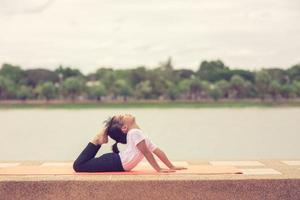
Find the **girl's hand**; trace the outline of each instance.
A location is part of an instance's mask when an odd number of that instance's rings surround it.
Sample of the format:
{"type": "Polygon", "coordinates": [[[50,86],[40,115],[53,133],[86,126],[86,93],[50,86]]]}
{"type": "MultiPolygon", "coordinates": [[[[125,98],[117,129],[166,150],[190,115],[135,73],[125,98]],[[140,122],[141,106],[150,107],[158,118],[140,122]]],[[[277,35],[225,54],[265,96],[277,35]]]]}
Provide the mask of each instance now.
{"type": "Polygon", "coordinates": [[[169,169],[178,170],[183,170],[188,168],[184,167],[178,166],[174,166],[169,169]]]}
{"type": "Polygon", "coordinates": [[[157,172],[162,173],[169,173],[176,172],[176,170],[170,169],[164,169],[162,168],[157,172]]]}

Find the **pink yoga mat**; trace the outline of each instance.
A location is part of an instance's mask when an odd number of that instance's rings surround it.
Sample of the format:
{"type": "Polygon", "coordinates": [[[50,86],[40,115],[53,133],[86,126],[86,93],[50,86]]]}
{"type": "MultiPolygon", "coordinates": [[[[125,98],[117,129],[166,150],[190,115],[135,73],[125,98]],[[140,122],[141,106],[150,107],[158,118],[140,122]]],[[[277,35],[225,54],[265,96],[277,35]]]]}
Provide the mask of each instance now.
{"type": "MultiPolygon", "coordinates": [[[[141,165],[136,167],[130,172],[81,172],[79,173],[74,171],[71,166],[47,166],[27,165],[29,166],[23,165],[1,168],[0,169],[0,175],[102,175],[100,174],[107,175],[113,174],[120,175],[137,175],[135,174],[141,175],[146,174],[144,175],[155,174],[163,174],[157,172],[149,166],[145,166],[141,165]]],[[[188,165],[186,170],[177,170],[176,172],[168,173],[162,173],[165,174],[242,174],[242,171],[237,168],[233,166],[222,166],[200,165],[188,165]]]]}

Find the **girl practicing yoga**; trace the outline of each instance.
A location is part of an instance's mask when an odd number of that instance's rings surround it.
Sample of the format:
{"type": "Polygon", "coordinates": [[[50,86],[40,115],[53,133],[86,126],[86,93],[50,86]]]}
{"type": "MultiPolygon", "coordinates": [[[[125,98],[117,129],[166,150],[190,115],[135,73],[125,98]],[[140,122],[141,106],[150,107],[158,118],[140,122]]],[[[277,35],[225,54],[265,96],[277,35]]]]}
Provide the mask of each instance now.
{"type": "Polygon", "coordinates": [[[129,171],[132,169],[145,157],[154,169],[158,172],[174,172],[177,170],[187,169],[184,167],[174,166],[169,160],[164,152],[160,149],[148,139],[135,121],[135,117],[129,114],[121,115],[114,116],[105,121],[106,122],[105,126],[87,145],[73,164],[73,169],[77,172],[106,172],[125,171],[129,171]],[[117,142],[112,147],[113,152],[104,154],[99,157],[94,157],[102,145],[108,142],[108,136],[117,142]],[[161,168],[156,161],[153,155],[154,154],[169,168],[161,168]],[[125,150],[121,152],[118,151],[117,143],[127,144],[125,150]]]}

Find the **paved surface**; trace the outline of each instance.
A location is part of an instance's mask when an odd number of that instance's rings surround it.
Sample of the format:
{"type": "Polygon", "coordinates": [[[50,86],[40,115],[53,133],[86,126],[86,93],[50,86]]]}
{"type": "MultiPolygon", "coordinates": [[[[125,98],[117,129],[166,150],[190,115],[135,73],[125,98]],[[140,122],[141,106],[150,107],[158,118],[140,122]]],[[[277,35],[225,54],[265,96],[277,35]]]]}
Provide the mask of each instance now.
{"type": "MultiPolygon", "coordinates": [[[[220,199],[261,199],[300,200],[300,160],[251,160],[211,161],[206,160],[192,161],[187,161],[189,165],[199,164],[208,165],[232,165],[242,170],[245,174],[204,175],[180,175],[170,174],[148,175],[90,175],[86,176],[66,175],[0,175],[0,200],[21,199],[19,200],[38,199],[54,199],[58,200],[63,199],[70,199],[74,200],[85,199],[177,199],[207,199],[211,200],[220,199]]],[[[57,161],[38,161],[12,162],[0,161],[0,167],[6,167],[16,165],[49,165],[71,164],[73,161],[67,161],[61,162],[57,161]]]]}

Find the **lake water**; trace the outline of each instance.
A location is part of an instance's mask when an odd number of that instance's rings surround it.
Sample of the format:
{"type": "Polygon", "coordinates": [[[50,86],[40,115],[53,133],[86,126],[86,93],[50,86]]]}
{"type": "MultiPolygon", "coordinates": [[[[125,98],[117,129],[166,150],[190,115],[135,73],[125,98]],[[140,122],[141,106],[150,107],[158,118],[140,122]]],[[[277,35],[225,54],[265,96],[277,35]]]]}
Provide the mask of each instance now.
{"type": "MultiPolygon", "coordinates": [[[[110,109],[56,110],[31,109],[17,110],[0,110],[0,160],[48,160],[53,161],[74,160],[91,139],[95,136],[103,125],[102,122],[109,116],[122,113],[130,113],[135,115],[137,122],[148,137],[156,144],[165,151],[169,158],[173,160],[230,159],[300,159],[300,108],[221,108],[181,109],[110,109]]],[[[97,156],[110,151],[112,140],[107,144],[102,146],[97,156]]],[[[125,145],[120,145],[120,150],[124,149],[125,145]]]]}

